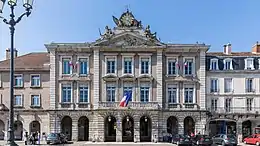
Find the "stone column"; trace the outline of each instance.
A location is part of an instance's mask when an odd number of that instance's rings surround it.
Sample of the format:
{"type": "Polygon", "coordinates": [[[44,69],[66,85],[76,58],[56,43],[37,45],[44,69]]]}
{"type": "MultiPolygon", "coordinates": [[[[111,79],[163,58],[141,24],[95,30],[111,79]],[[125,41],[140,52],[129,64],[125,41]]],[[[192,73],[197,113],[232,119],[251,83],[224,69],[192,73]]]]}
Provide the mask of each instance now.
{"type": "Polygon", "coordinates": [[[156,93],[156,97],[160,107],[162,108],[163,104],[162,106],[163,100],[163,86],[162,88],[163,84],[163,72],[162,57],[163,59],[162,54],[162,50],[158,50],[160,51],[157,51],[157,63],[156,70],[157,68],[156,73],[156,83],[157,81],[156,90],[157,90],[156,93]]]}
{"type": "Polygon", "coordinates": [[[78,139],[78,120],[74,118],[72,120],[72,139],[73,141],[77,141],[78,139]]]}
{"type": "Polygon", "coordinates": [[[198,104],[200,104],[200,109],[202,110],[206,110],[206,55],[205,55],[206,53],[202,51],[200,53],[200,60],[199,64],[200,68],[199,74],[200,76],[199,75],[200,85],[200,101],[198,101],[198,104]]]}
{"type": "Polygon", "coordinates": [[[51,51],[50,54],[50,94],[49,105],[49,109],[55,109],[56,107],[56,103],[57,105],[58,99],[56,102],[57,97],[56,96],[56,89],[57,91],[56,86],[57,88],[56,83],[56,78],[57,80],[56,75],[57,74],[56,67],[57,69],[56,64],[56,55],[55,51],[51,51]]]}
{"type": "Polygon", "coordinates": [[[94,60],[93,64],[94,68],[93,66],[94,73],[93,78],[93,91],[94,95],[93,108],[96,109],[98,108],[98,105],[100,93],[99,89],[100,90],[99,86],[100,80],[100,57],[99,50],[94,50],[94,57],[93,61],[94,60]]]}

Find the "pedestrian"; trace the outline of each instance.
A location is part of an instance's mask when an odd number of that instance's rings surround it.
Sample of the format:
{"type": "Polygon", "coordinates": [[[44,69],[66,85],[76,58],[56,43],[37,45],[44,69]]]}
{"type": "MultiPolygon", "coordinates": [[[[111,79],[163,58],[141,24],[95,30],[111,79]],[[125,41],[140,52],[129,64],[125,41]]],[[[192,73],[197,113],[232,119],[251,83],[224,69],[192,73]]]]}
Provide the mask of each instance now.
{"type": "Polygon", "coordinates": [[[25,146],[26,145],[28,145],[28,132],[25,132],[24,139],[25,146]]]}
{"type": "Polygon", "coordinates": [[[40,140],[41,136],[40,138],[40,132],[37,131],[37,141],[38,139],[37,144],[40,145],[40,140]]]}

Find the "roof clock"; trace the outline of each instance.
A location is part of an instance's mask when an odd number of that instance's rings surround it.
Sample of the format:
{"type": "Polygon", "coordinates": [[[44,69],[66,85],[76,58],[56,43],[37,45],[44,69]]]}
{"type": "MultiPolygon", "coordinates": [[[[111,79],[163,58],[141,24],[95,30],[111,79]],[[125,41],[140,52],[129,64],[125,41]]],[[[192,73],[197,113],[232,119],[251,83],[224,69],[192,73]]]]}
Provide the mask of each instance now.
{"type": "Polygon", "coordinates": [[[142,26],[141,21],[136,20],[133,14],[128,9],[127,11],[123,13],[119,19],[114,16],[113,15],[113,20],[117,26],[118,27],[135,27],[142,28],[142,26]]]}

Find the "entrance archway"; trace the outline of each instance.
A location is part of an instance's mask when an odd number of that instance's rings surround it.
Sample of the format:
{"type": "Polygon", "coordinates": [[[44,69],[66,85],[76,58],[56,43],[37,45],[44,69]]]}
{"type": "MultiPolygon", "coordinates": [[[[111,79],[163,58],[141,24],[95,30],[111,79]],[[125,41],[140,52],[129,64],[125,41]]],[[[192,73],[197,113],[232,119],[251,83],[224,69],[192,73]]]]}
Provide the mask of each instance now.
{"type": "Polygon", "coordinates": [[[128,116],[127,116],[123,118],[122,123],[122,141],[125,142],[134,142],[134,121],[132,117],[128,116]]]}
{"type": "Polygon", "coordinates": [[[140,142],[151,142],[151,136],[152,128],[151,119],[149,117],[145,116],[144,116],[140,118],[140,142]]]}
{"type": "Polygon", "coordinates": [[[14,136],[15,140],[22,140],[23,136],[23,123],[22,122],[18,120],[19,121],[15,121],[14,124],[14,136]]]}
{"type": "Polygon", "coordinates": [[[78,123],[78,141],[88,141],[89,139],[89,119],[85,116],[83,116],[79,118],[78,123]]]}
{"type": "Polygon", "coordinates": [[[167,120],[167,133],[169,133],[173,135],[178,134],[178,121],[176,117],[172,116],[170,116],[167,120]]]}
{"type": "Polygon", "coordinates": [[[104,128],[105,134],[105,142],[116,142],[116,125],[117,127],[116,123],[117,125],[116,118],[113,116],[109,116],[105,118],[104,123],[105,127],[104,125],[105,130],[104,128]]]}
{"type": "Polygon", "coordinates": [[[184,120],[184,134],[188,134],[188,136],[191,132],[194,133],[195,131],[195,123],[193,119],[193,118],[188,116],[188,118],[187,116],[184,120]]]}
{"type": "Polygon", "coordinates": [[[40,125],[39,121],[32,121],[30,124],[30,131],[29,129],[31,135],[31,133],[37,133],[35,132],[41,133],[40,129],[40,125]]]}
{"type": "Polygon", "coordinates": [[[70,142],[71,138],[72,140],[72,119],[68,116],[66,116],[62,118],[61,123],[61,132],[65,134],[70,142]]]}
{"type": "Polygon", "coordinates": [[[248,136],[252,134],[252,124],[250,120],[246,120],[248,121],[244,121],[242,124],[242,135],[243,139],[248,136]]]}
{"type": "Polygon", "coordinates": [[[4,133],[5,129],[5,125],[3,121],[1,119],[0,122],[0,140],[4,140],[5,132],[4,133]]]}

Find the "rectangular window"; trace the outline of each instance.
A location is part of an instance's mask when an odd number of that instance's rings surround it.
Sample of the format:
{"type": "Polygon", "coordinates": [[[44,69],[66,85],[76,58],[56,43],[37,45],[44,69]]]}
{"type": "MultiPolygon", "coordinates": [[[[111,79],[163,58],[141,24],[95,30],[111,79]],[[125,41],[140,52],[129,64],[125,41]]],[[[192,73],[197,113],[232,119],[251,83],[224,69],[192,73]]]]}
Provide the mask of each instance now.
{"type": "Polygon", "coordinates": [[[225,59],[224,62],[224,69],[227,70],[232,70],[233,69],[232,64],[232,60],[228,59],[225,59]]]}
{"type": "Polygon", "coordinates": [[[213,111],[217,111],[218,104],[217,103],[218,100],[216,99],[212,99],[211,102],[211,110],[213,111]]]}
{"type": "Polygon", "coordinates": [[[115,58],[107,58],[107,64],[106,62],[107,66],[107,74],[115,74],[116,72],[116,62],[115,58]]]}
{"type": "Polygon", "coordinates": [[[78,64],[79,62],[79,75],[86,75],[84,76],[88,75],[89,71],[89,63],[87,58],[80,58],[78,64]]]}
{"type": "Polygon", "coordinates": [[[89,89],[88,85],[84,84],[80,84],[79,87],[79,103],[88,103],[89,101],[89,89]]]}
{"type": "Polygon", "coordinates": [[[23,87],[23,75],[14,75],[14,87],[23,87]]]}
{"type": "Polygon", "coordinates": [[[186,59],[184,63],[184,74],[187,75],[192,75],[193,73],[193,60],[191,59],[186,59]]]}
{"type": "Polygon", "coordinates": [[[184,91],[184,96],[185,100],[184,98],[184,103],[194,103],[193,99],[194,93],[194,88],[185,88],[184,91]]]}
{"type": "Polygon", "coordinates": [[[40,107],[40,96],[38,95],[31,95],[31,106],[36,107],[40,107]]]}
{"type": "Polygon", "coordinates": [[[218,92],[218,79],[211,79],[211,83],[210,92],[213,93],[218,92]]]}
{"type": "Polygon", "coordinates": [[[226,98],[225,101],[225,111],[227,112],[231,112],[231,103],[232,99],[230,98],[226,98]]]}
{"type": "Polygon", "coordinates": [[[177,103],[178,102],[177,99],[177,88],[173,87],[168,87],[168,103],[177,103]]]}
{"type": "Polygon", "coordinates": [[[149,74],[150,60],[149,58],[141,58],[141,74],[149,74]]]}
{"type": "Polygon", "coordinates": [[[249,58],[245,59],[245,69],[250,69],[248,70],[254,69],[254,59],[252,58],[249,58]]]}
{"type": "Polygon", "coordinates": [[[64,75],[68,75],[72,73],[72,67],[73,65],[71,59],[67,58],[63,58],[62,61],[62,74],[64,75]]]}
{"type": "Polygon", "coordinates": [[[210,62],[211,62],[210,66],[210,70],[218,70],[218,60],[216,59],[211,59],[210,62]]]}
{"type": "Polygon", "coordinates": [[[14,98],[14,106],[22,106],[22,95],[15,95],[14,98]]]}
{"type": "Polygon", "coordinates": [[[31,87],[40,87],[40,75],[31,75],[31,87]]]}
{"type": "Polygon", "coordinates": [[[254,92],[253,85],[253,79],[252,78],[248,78],[247,80],[246,78],[246,84],[245,82],[246,86],[246,92],[254,92]]]}
{"type": "Polygon", "coordinates": [[[177,67],[176,69],[177,62],[176,59],[168,59],[168,75],[176,75],[176,71],[177,67]]]}
{"type": "Polygon", "coordinates": [[[149,91],[150,87],[145,86],[141,86],[140,89],[140,101],[143,102],[149,102],[149,91]]]}
{"type": "Polygon", "coordinates": [[[133,66],[132,57],[124,57],[124,65],[123,63],[124,67],[124,74],[131,74],[134,72],[132,70],[133,66]]]}
{"type": "Polygon", "coordinates": [[[62,84],[62,100],[61,98],[62,101],[60,102],[65,103],[71,103],[72,97],[72,85],[70,84],[62,84]]]}
{"type": "MultiPolygon", "coordinates": [[[[128,93],[132,95],[133,94],[133,87],[129,86],[127,86],[123,87],[124,96],[127,92],[128,93]]],[[[131,99],[130,101],[132,101],[132,98],[131,99]]],[[[130,96],[132,97],[134,96],[130,96]]]]}
{"type": "Polygon", "coordinates": [[[232,78],[224,78],[224,91],[225,93],[229,93],[233,91],[232,78]]]}
{"type": "Polygon", "coordinates": [[[116,87],[112,85],[107,85],[106,90],[107,102],[115,102],[116,94],[116,87]]]}
{"type": "Polygon", "coordinates": [[[253,98],[247,98],[246,103],[247,107],[247,111],[252,111],[253,109],[253,98]]]}

